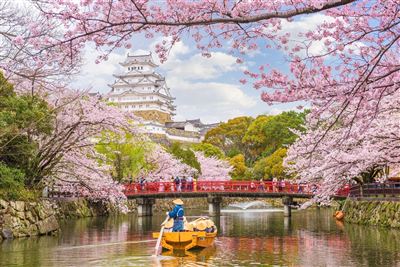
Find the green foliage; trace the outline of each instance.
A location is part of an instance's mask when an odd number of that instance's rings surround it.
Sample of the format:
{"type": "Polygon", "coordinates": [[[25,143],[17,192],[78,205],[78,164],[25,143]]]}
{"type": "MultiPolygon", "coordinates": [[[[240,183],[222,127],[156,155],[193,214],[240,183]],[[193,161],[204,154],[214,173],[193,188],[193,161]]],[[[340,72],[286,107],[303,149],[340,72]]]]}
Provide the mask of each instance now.
{"type": "Polygon", "coordinates": [[[200,172],[201,172],[201,167],[199,162],[198,162],[196,157],[194,153],[191,149],[187,148],[186,149],[181,146],[181,144],[176,142],[172,144],[168,151],[177,158],[181,160],[184,163],[196,169],[200,172]]]}
{"type": "Polygon", "coordinates": [[[226,123],[222,123],[217,127],[207,132],[204,142],[209,143],[220,148],[227,156],[234,156],[240,153],[247,155],[246,146],[241,142],[245,134],[246,130],[254,119],[251,117],[247,117],[243,116],[228,120],[226,123]]]}
{"type": "Polygon", "coordinates": [[[293,143],[298,136],[289,129],[296,129],[304,132],[305,112],[299,113],[293,111],[289,111],[276,115],[261,115],[254,119],[250,117],[238,117],[221,124],[217,127],[211,130],[206,134],[204,142],[209,143],[221,149],[227,157],[232,158],[240,154],[245,157],[246,166],[252,167],[256,160],[271,155],[277,150],[282,147],[286,147],[293,143]]]}
{"type": "Polygon", "coordinates": [[[39,154],[37,140],[46,135],[48,135],[52,132],[54,120],[53,114],[46,101],[35,95],[17,95],[13,90],[13,86],[6,81],[0,72],[0,161],[11,168],[18,169],[24,173],[25,177],[25,183],[30,186],[36,185],[40,180],[39,168],[38,164],[40,155],[39,154]]]}
{"type": "Polygon", "coordinates": [[[235,180],[245,180],[246,178],[246,174],[247,168],[245,164],[245,159],[244,155],[240,154],[238,154],[230,159],[229,162],[233,168],[233,171],[230,173],[234,181],[235,180]]]}
{"type": "Polygon", "coordinates": [[[297,139],[297,135],[290,131],[290,129],[294,129],[302,131],[305,131],[304,127],[305,113],[299,113],[292,111],[287,112],[282,112],[282,113],[272,117],[268,120],[264,126],[264,133],[267,138],[266,142],[264,143],[265,147],[263,155],[268,156],[272,154],[281,147],[290,145],[297,139]]]}
{"type": "Polygon", "coordinates": [[[286,156],[287,150],[286,148],[281,148],[276,150],[273,154],[267,157],[261,159],[256,162],[253,169],[253,174],[256,179],[260,179],[271,180],[274,178],[283,179],[290,178],[290,176],[286,174],[285,170],[283,166],[283,161],[286,156]]]}
{"type": "Polygon", "coordinates": [[[106,164],[112,166],[112,176],[115,180],[120,181],[136,176],[142,170],[151,168],[151,166],[146,162],[145,155],[151,148],[151,144],[148,142],[137,140],[130,134],[126,134],[122,136],[112,132],[104,132],[101,136],[100,140],[96,145],[96,151],[104,155],[105,157],[99,161],[103,164],[106,164]]]}
{"type": "Polygon", "coordinates": [[[225,157],[224,152],[219,148],[211,144],[202,142],[204,143],[194,144],[191,146],[194,151],[199,151],[203,152],[206,157],[215,157],[219,159],[221,159],[225,157]]]}
{"type": "Polygon", "coordinates": [[[283,166],[283,161],[286,156],[287,150],[286,148],[281,148],[277,150],[272,154],[266,158],[265,157],[266,164],[265,173],[265,177],[268,179],[272,179],[273,177],[277,177],[278,179],[282,179],[289,178],[289,177],[285,172],[285,170],[283,166]]]}
{"type": "Polygon", "coordinates": [[[268,123],[274,116],[269,116],[261,115],[256,118],[249,126],[246,131],[242,141],[248,148],[249,154],[249,162],[253,162],[263,153],[268,142],[268,138],[265,133],[265,129],[268,123]]]}
{"type": "Polygon", "coordinates": [[[21,170],[14,168],[8,166],[2,162],[0,162],[0,197],[9,200],[14,200],[19,199],[20,195],[24,188],[25,174],[21,170]]]}

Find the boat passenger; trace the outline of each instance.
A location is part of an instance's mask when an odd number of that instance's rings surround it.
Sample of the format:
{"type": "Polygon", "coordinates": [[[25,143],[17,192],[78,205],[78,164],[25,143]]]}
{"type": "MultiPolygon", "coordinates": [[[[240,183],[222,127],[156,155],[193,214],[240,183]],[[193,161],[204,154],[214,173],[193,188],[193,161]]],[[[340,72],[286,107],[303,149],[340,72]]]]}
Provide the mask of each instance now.
{"type": "Polygon", "coordinates": [[[168,212],[167,213],[167,214],[169,217],[174,219],[173,232],[179,232],[184,230],[184,216],[183,201],[180,199],[176,199],[172,202],[176,205],[172,211],[168,212]]]}

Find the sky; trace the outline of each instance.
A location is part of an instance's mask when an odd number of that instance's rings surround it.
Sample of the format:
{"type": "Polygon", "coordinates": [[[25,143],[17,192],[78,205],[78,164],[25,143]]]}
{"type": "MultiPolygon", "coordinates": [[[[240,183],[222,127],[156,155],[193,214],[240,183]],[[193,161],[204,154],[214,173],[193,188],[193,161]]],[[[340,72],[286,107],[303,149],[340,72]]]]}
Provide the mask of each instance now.
{"type": "MultiPolygon", "coordinates": [[[[224,121],[239,116],[255,116],[263,114],[277,114],[283,111],[296,110],[297,103],[273,105],[271,106],[262,101],[260,97],[262,90],[268,90],[267,88],[255,90],[250,83],[243,85],[238,81],[246,76],[242,72],[247,69],[255,69],[260,65],[268,63],[273,67],[283,70],[287,70],[287,64],[282,53],[278,51],[263,49],[261,45],[258,50],[246,55],[242,64],[236,63],[236,58],[223,49],[212,52],[211,58],[203,57],[189,38],[182,38],[182,41],[176,44],[171,51],[166,62],[160,65],[156,71],[164,76],[173,96],[176,98],[177,114],[174,118],[175,121],[200,118],[204,123],[211,123],[224,121]]],[[[150,40],[137,36],[131,39],[132,48],[128,50],[124,49],[118,49],[111,53],[106,61],[96,64],[95,61],[99,53],[91,47],[85,48],[84,61],[81,72],[74,80],[72,86],[81,89],[89,88],[93,92],[106,93],[110,91],[110,85],[115,81],[113,74],[121,73],[122,69],[119,63],[124,61],[127,53],[136,54],[147,53],[154,50],[155,45],[161,38],[150,40]]],[[[294,36],[300,31],[313,29],[315,25],[323,20],[324,15],[317,14],[299,19],[293,23],[285,24],[283,33],[289,32],[294,36]]],[[[321,51],[317,43],[314,48],[316,52],[321,51]]],[[[159,64],[157,55],[153,52],[153,58],[159,64]]]]}

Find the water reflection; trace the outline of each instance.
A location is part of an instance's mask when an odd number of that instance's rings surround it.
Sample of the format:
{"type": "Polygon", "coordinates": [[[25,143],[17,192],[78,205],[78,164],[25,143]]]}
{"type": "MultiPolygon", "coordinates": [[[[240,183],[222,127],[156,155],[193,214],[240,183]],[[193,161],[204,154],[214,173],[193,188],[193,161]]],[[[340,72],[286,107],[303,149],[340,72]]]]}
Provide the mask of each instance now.
{"type": "MultiPolygon", "coordinates": [[[[133,215],[105,218],[92,218],[73,221],[63,224],[63,232],[57,237],[50,236],[2,242],[0,246],[0,266],[178,266],[244,266],[263,265],[292,266],[400,266],[400,231],[395,230],[345,224],[334,221],[329,210],[295,211],[291,219],[283,217],[282,212],[254,213],[248,212],[223,214],[220,218],[213,218],[219,229],[219,235],[213,247],[181,254],[166,252],[159,258],[153,257],[155,241],[151,237],[152,231],[158,230],[160,224],[164,219],[164,214],[145,218],[137,218],[133,215]]],[[[203,215],[207,212],[192,211],[188,215],[203,215]]]]}
{"type": "Polygon", "coordinates": [[[183,266],[199,266],[203,265],[207,266],[207,262],[216,254],[216,247],[215,245],[204,249],[194,250],[183,252],[184,251],[178,252],[174,252],[166,251],[162,253],[162,256],[158,263],[159,266],[169,266],[173,267],[185,265],[183,266]]]}

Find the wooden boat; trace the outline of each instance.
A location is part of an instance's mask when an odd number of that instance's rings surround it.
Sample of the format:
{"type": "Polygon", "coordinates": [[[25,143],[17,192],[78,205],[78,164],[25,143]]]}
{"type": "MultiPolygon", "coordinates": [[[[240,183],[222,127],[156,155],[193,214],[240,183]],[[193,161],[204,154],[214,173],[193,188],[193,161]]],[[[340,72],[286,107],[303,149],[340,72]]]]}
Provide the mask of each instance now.
{"type": "MultiPolygon", "coordinates": [[[[204,231],[170,232],[164,232],[162,238],[161,242],[161,246],[165,249],[172,251],[177,250],[181,250],[186,251],[195,248],[204,248],[209,247],[212,245],[217,234],[216,228],[215,231],[211,233],[208,233],[204,231]]],[[[159,232],[153,232],[153,238],[159,238],[159,232]]]]}

